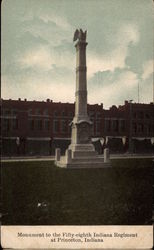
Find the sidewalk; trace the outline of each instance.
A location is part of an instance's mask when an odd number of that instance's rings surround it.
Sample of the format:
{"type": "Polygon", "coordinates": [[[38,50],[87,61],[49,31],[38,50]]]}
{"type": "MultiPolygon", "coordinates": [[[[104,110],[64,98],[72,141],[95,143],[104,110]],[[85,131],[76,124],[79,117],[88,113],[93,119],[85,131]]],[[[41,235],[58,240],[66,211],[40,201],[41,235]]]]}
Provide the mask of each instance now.
{"type": "Polygon", "coordinates": [[[111,154],[110,157],[112,159],[124,159],[127,158],[125,159],[134,158],[153,158],[154,160],[154,154],[133,154],[126,153],[122,154],[111,154]]]}
{"type": "Polygon", "coordinates": [[[55,158],[55,156],[51,155],[53,156],[17,156],[5,157],[1,157],[1,162],[18,162],[22,161],[20,162],[27,161],[53,161],[55,158]]]}
{"type": "MultiPolygon", "coordinates": [[[[56,157],[52,155],[50,156],[17,156],[5,157],[1,157],[1,162],[18,162],[22,161],[20,162],[27,161],[53,161],[55,158],[56,157]]],[[[138,158],[150,158],[154,159],[154,155],[150,154],[111,154],[110,157],[110,159],[121,159],[138,158]]]]}

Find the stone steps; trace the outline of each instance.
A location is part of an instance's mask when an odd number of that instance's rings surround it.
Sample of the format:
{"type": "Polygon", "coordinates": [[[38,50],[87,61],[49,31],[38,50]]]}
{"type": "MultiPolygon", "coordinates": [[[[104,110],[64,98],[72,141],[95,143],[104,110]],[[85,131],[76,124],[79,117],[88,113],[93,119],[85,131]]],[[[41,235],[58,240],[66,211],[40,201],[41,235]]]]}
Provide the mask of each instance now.
{"type": "Polygon", "coordinates": [[[65,168],[67,165],[67,168],[96,168],[109,167],[110,165],[110,163],[104,163],[104,159],[103,156],[99,156],[91,157],[93,156],[87,157],[77,158],[73,158],[70,163],[66,163],[66,158],[65,156],[61,156],[60,161],[56,162],[56,166],[57,164],[60,168],[61,167],[65,168]]]}
{"type": "Polygon", "coordinates": [[[58,165],[59,167],[66,168],[66,167],[72,169],[92,168],[102,168],[111,167],[110,163],[105,163],[101,162],[103,163],[98,162],[92,163],[88,162],[76,163],[70,164],[72,163],[65,165],[67,164],[62,164],[62,163],[61,161],[58,165]]]}
{"type": "Polygon", "coordinates": [[[71,164],[69,165],[68,163],[67,167],[70,168],[100,168],[111,167],[110,163],[98,162],[93,163],[91,162],[92,163],[86,162],[82,163],[81,165],[81,163],[79,164],[75,163],[77,164],[71,164]]]}
{"type": "Polygon", "coordinates": [[[72,151],[72,158],[84,158],[88,157],[89,159],[89,155],[91,157],[96,157],[98,155],[96,151],[72,151]]]}
{"type": "Polygon", "coordinates": [[[88,157],[84,158],[85,157],[81,158],[73,158],[72,161],[74,163],[81,163],[79,162],[88,163],[97,163],[95,162],[100,163],[104,162],[104,158],[102,157],[98,157],[94,156],[96,157],[90,157],[86,158],[88,157]]]}
{"type": "MultiPolygon", "coordinates": [[[[73,164],[82,163],[80,162],[87,163],[97,163],[95,162],[99,163],[103,163],[104,161],[104,157],[102,156],[98,156],[94,155],[96,156],[84,157],[76,157],[71,159],[71,161],[73,164]]],[[[61,156],[60,160],[64,165],[66,162],[66,156],[61,156]]]]}

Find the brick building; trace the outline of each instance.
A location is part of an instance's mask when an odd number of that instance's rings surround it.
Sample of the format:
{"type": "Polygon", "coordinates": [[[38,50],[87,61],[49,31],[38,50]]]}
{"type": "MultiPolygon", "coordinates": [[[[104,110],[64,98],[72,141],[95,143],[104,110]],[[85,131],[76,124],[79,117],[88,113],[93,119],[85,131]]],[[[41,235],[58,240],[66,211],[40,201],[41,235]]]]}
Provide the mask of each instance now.
{"type": "MultiPolygon", "coordinates": [[[[63,153],[70,143],[71,129],[69,125],[74,116],[74,104],[66,103],[57,103],[47,99],[47,101],[30,101],[18,99],[19,100],[1,100],[1,123],[2,155],[49,155],[54,154],[56,147],[60,147],[63,153]]],[[[108,146],[112,153],[126,152],[129,150],[136,153],[141,152],[152,153],[154,150],[154,104],[141,104],[125,101],[125,104],[118,107],[114,106],[107,110],[103,109],[103,104],[88,105],[88,113],[93,123],[92,132],[92,140],[98,152],[101,153],[104,147],[108,146]]]]}

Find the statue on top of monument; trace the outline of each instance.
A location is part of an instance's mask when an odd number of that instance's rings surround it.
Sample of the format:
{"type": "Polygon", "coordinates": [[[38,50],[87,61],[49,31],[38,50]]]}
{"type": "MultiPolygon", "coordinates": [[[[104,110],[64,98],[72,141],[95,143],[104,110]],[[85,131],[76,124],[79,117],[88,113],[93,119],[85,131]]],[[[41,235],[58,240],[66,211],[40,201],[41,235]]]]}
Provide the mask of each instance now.
{"type": "Polygon", "coordinates": [[[84,42],[86,42],[86,37],[87,31],[83,32],[83,31],[81,28],[80,30],[76,29],[76,32],[75,30],[73,41],[77,41],[75,40],[79,39],[79,41],[84,42]]]}

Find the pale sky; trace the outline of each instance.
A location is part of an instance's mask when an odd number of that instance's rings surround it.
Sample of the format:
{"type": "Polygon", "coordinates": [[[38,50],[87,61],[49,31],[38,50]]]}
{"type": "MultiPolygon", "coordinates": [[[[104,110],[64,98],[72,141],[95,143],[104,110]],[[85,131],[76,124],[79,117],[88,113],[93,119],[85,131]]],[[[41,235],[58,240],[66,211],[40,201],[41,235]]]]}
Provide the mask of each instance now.
{"type": "Polygon", "coordinates": [[[139,85],[140,102],[144,103],[148,103],[152,102],[153,94],[153,57],[152,53],[153,49],[153,0],[44,0],[3,0],[2,5],[2,94],[2,98],[9,99],[27,98],[29,100],[45,100],[48,98],[54,101],[69,102],[74,102],[75,98],[75,48],[73,42],[73,36],[77,27],[87,31],[87,69],[88,103],[103,103],[105,108],[115,105],[123,104],[125,100],[133,99],[136,103],[138,100],[138,87],[139,85]]]}

